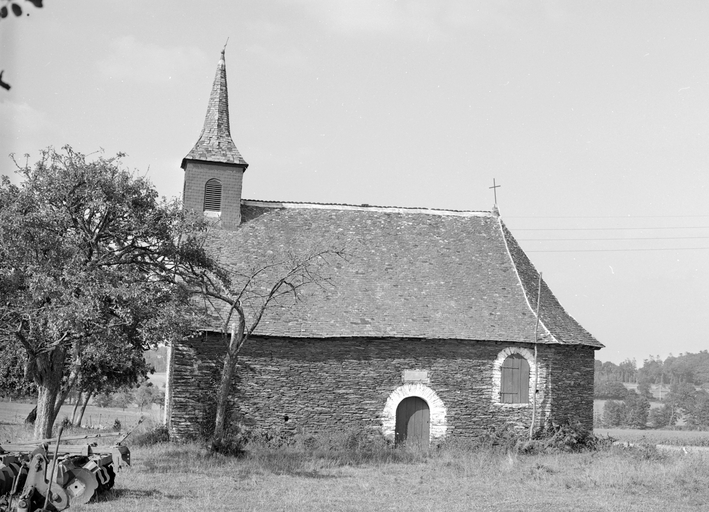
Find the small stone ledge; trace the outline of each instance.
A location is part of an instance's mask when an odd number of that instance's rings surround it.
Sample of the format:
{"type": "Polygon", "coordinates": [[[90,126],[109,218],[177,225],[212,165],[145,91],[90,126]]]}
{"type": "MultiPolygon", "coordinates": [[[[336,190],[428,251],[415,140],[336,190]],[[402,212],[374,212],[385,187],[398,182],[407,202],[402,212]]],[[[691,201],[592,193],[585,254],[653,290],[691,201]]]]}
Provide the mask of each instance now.
{"type": "Polygon", "coordinates": [[[523,409],[530,408],[532,404],[526,403],[506,403],[496,402],[498,403],[493,403],[493,406],[501,408],[518,409],[523,409]]]}

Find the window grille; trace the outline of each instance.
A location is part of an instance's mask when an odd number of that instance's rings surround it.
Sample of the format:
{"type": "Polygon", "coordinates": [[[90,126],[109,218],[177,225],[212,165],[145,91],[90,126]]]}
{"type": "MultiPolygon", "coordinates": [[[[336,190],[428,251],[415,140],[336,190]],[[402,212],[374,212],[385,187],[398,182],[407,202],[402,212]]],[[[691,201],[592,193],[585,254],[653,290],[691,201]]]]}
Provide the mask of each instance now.
{"type": "Polygon", "coordinates": [[[222,186],[219,180],[215,179],[209,179],[205,185],[204,204],[204,211],[221,212],[221,206],[222,186]]]}

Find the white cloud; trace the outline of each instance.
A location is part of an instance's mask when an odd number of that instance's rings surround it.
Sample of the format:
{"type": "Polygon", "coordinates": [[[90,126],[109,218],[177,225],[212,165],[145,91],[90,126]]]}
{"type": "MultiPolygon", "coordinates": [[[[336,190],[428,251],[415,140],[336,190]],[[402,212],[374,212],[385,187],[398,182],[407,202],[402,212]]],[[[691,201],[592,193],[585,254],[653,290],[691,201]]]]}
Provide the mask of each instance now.
{"type": "Polygon", "coordinates": [[[164,48],[154,44],[137,41],[133,36],[123,36],[114,41],[111,45],[111,51],[105,60],[99,63],[99,71],[104,78],[153,83],[167,81],[194,68],[194,63],[205,57],[199,49],[191,47],[182,47],[164,48]]]}
{"type": "Polygon", "coordinates": [[[445,36],[452,30],[473,28],[506,31],[519,26],[518,16],[521,10],[518,6],[506,0],[492,1],[457,0],[401,0],[397,1],[363,0],[290,0],[303,6],[331,31],[347,34],[365,33],[428,39],[445,36]]]}

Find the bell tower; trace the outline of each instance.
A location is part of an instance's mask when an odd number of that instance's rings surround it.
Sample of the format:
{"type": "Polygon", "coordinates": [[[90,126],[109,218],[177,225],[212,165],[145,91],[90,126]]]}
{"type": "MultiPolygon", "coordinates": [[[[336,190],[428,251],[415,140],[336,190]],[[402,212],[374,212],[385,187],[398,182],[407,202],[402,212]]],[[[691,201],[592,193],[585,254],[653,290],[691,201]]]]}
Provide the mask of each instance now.
{"type": "Polygon", "coordinates": [[[248,166],[238,150],[231,137],[230,131],[225,53],[224,48],[221,54],[209,100],[204,126],[198,140],[192,149],[182,161],[181,168],[185,171],[184,178],[183,208],[213,219],[226,229],[235,229],[241,223],[241,199],[243,175],[248,166]]]}

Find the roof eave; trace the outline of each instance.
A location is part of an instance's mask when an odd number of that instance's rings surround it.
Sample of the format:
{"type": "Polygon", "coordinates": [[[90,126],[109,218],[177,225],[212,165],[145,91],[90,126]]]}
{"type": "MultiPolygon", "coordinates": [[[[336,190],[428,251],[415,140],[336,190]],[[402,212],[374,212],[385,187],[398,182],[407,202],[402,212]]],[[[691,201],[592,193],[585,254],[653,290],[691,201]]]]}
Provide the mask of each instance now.
{"type": "Polygon", "coordinates": [[[196,158],[192,158],[187,156],[182,159],[180,167],[185,170],[188,162],[196,162],[225,165],[228,166],[241,167],[244,172],[245,172],[249,165],[249,164],[242,160],[242,162],[226,162],[217,160],[209,159],[211,160],[196,158]]]}

